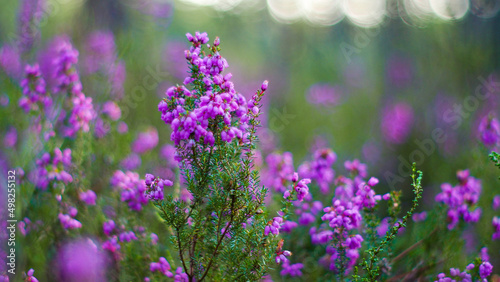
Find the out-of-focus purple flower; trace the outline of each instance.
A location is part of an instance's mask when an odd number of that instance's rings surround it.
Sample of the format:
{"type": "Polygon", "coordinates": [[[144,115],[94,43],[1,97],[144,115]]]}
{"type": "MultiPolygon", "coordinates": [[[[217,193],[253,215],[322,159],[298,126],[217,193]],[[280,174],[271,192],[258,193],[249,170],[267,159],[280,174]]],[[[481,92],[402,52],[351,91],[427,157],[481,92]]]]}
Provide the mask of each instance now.
{"type": "Polygon", "coordinates": [[[314,152],[314,157],[312,161],[303,163],[298,169],[300,175],[301,175],[317,182],[321,192],[326,195],[329,191],[329,184],[332,183],[336,172],[332,168],[332,166],[335,162],[337,158],[336,154],[332,150],[328,148],[322,148],[324,149],[319,149],[314,152]]]}
{"type": "Polygon", "coordinates": [[[418,213],[414,213],[412,216],[413,221],[416,222],[424,221],[427,217],[427,212],[423,211],[425,212],[418,213]]]}
{"type": "Polygon", "coordinates": [[[138,154],[134,153],[131,153],[131,154],[121,161],[120,165],[125,169],[128,170],[134,170],[140,167],[142,160],[141,162],[141,158],[138,154]]]}
{"type": "Polygon", "coordinates": [[[302,263],[298,263],[290,265],[288,261],[285,261],[282,266],[282,271],[281,269],[280,275],[283,276],[289,275],[292,277],[298,276],[302,276],[302,274],[301,269],[304,267],[302,263]]]}
{"type": "Polygon", "coordinates": [[[492,223],[494,230],[494,232],[492,236],[492,240],[500,240],[500,217],[496,217],[496,216],[492,218],[492,223]]]}
{"type": "Polygon", "coordinates": [[[19,21],[18,30],[18,44],[20,49],[24,52],[28,52],[31,48],[35,40],[40,38],[39,23],[44,13],[43,8],[44,10],[45,0],[22,0],[20,7],[19,16],[18,23],[19,21]]]}
{"type": "Polygon", "coordinates": [[[85,50],[86,56],[85,55],[84,65],[87,73],[93,73],[103,68],[107,71],[110,66],[111,66],[115,59],[116,47],[113,33],[110,31],[99,30],[91,33],[87,38],[85,46],[85,50]]]}
{"type": "Polygon", "coordinates": [[[307,93],[307,101],[311,104],[320,106],[329,107],[335,106],[339,104],[342,90],[337,86],[333,86],[329,84],[323,84],[320,83],[312,85],[308,90],[307,93]]]}
{"type": "Polygon", "coordinates": [[[13,147],[16,145],[18,136],[17,133],[17,131],[15,127],[10,127],[8,131],[6,133],[4,139],[4,145],[7,147],[13,147]]]}
{"type": "Polygon", "coordinates": [[[405,142],[411,132],[412,127],[414,120],[414,115],[413,110],[409,104],[402,102],[391,105],[385,106],[382,116],[381,125],[381,129],[384,137],[387,142],[395,144],[400,144],[405,142]]]}
{"type": "Polygon", "coordinates": [[[96,205],[96,197],[97,199],[95,192],[91,190],[88,190],[84,192],[83,191],[79,193],[79,197],[81,201],[85,202],[85,204],[90,205],[96,205]]]}
{"type": "Polygon", "coordinates": [[[280,231],[287,233],[290,233],[293,229],[297,227],[299,225],[296,222],[292,221],[285,221],[281,226],[280,231]]]}
{"type": "Polygon", "coordinates": [[[154,128],[149,128],[149,129],[143,132],[139,133],[137,137],[131,146],[132,146],[132,151],[139,154],[142,154],[151,150],[157,146],[159,139],[158,135],[158,131],[154,128]]]}
{"type": "Polygon", "coordinates": [[[411,81],[413,77],[412,65],[409,59],[401,57],[393,57],[388,60],[387,66],[387,75],[389,79],[390,83],[396,86],[401,87],[408,85],[411,81]]]}
{"type": "Polygon", "coordinates": [[[363,178],[367,177],[368,173],[367,172],[367,165],[363,163],[362,163],[357,159],[356,159],[352,161],[345,161],[344,164],[345,169],[355,176],[359,175],[359,176],[363,178]]]}
{"type": "Polygon", "coordinates": [[[494,210],[498,210],[496,209],[500,208],[500,195],[496,195],[495,197],[494,195],[492,206],[494,210]]]}
{"type": "Polygon", "coordinates": [[[138,239],[133,231],[126,231],[128,232],[123,232],[119,234],[119,238],[120,242],[130,242],[134,240],[138,240],[138,239]]]}
{"type": "Polygon", "coordinates": [[[145,184],[145,181],[140,179],[138,174],[134,172],[128,171],[125,174],[123,171],[117,170],[114,174],[109,183],[114,187],[121,189],[121,201],[128,203],[130,209],[136,211],[142,210],[142,206],[148,203],[148,199],[145,194],[147,187],[145,184]]]}
{"type": "Polygon", "coordinates": [[[167,166],[171,168],[174,168],[178,166],[178,162],[175,159],[176,149],[173,145],[169,144],[167,144],[163,146],[160,151],[160,158],[165,159],[167,163],[167,166]]]}
{"type": "Polygon", "coordinates": [[[159,262],[154,262],[150,263],[150,271],[152,272],[156,272],[156,271],[160,272],[166,276],[170,278],[171,278],[174,276],[171,271],[170,273],[171,268],[170,264],[168,262],[164,257],[160,257],[159,260],[159,262]]]}
{"type": "Polygon", "coordinates": [[[62,226],[66,229],[78,229],[82,227],[82,224],[77,220],[70,216],[71,215],[59,213],[58,217],[62,226]]]}
{"type": "Polygon", "coordinates": [[[152,245],[156,245],[157,244],[159,239],[157,235],[155,233],[151,233],[150,235],[151,243],[152,245]]]}
{"type": "Polygon", "coordinates": [[[480,135],[480,139],[483,143],[484,145],[488,147],[495,146],[499,143],[500,139],[500,123],[497,118],[488,116],[484,116],[486,117],[483,117],[479,125],[479,126],[478,130],[480,135]]]}
{"type": "Polygon", "coordinates": [[[109,78],[109,82],[111,85],[111,96],[115,99],[122,99],[124,95],[124,85],[126,77],[126,66],[124,61],[119,61],[115,63],[114,63],[110,69],[109,78]]]}
{"type": "Polygon", "coordinates": [[[189,278],[187,274],[183,272],[183,268],[182,267],[178,267],[175,273],[174,280],[176,282],[189,282],[189,278]]]}
{"type": "Polygon", "coordinates": [[[117,236],[113,236],[113,237],[104,242],[103,241],[102,248],[104,249],[116,254],[117,251],[120,250],[121,247],[119,243],[118,244],[118,240],[117,236]]]}
{"type": "Polygon", "coordinates": [[[273,153],[266,157],[267,169],[263,170],[261,175],[262,181],[265,186],[274,188],[276,192],[285,192],[288,188],[283,184],[287,182],[285,181],[290,181],[294,173],[293,158],[292,154],[289,152],[284,152],[283,154],[273,153]]]}
{"type": "Polygon", "coordinates": [[[4,45],[0,50],[0,65],[7,74],[12,77],[17,78],[20,76],[22,69],[21,60],[19,52],[16,48],[10,45],[4,45]]]}
{"type": "Polygon", "coordinates": [[[57,260],[57,267],[59,275],[59,279],[62,281],[74,282],[81,281],[95,281],[97,282],[106,281],[107,258],[106,255],[95,242],[87,238],[71,242],[65,245],[59,250],[57,260]]]}
{"type": "Polygon", "coordinates": [[[110,119],[114,121],[118,120],[121,116],[121,112],[120,108],[115,102],[111,101],[107,101],[107,102],[103,104],[102,113],[107,115],[110,119]]]}
{"type": "Polygon", "coordinates": [[[302,213],[298,221],[300,225],[308,225],[316,221],[316,219],[313,214],[309,213],[305,212],[307,213],[302,213]]]}
{"type": "Polygon", "coordinates": [[[117,129],[118,133],[123,134],[127,133],[128,131],[128,127],[126,123],[124,122],[120,122],[117,127],[117,129]]]}
{"type": "Polygon", "coordinates": [[[481,264],[479,268],[480,277],[484,279],[490,276],[493,270],[493,267],[490,262],[486,261],[481,264]]]}
{"type": "Polygon", "coordinates": [[[113,220],[109,220],[103,223],[103,232],[109,237],[115,228],[115,222],[113,220]]]}

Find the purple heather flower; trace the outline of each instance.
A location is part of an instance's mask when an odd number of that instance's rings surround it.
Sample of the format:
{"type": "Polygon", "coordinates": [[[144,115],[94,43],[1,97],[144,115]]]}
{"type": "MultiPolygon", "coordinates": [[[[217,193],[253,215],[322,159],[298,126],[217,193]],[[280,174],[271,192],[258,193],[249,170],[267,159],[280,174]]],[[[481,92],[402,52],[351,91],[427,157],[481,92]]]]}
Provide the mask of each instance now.
{"type": "Polygon", "coordinates": [[[365,164],[360,162],[360,161],[356,159],[352,161],[345,161],[344,166],[347,171],[354,175],[358,175],[362,177],[363,178],[367,177],[367,165],[365,164]]]}
{"type": "Polygon", "coordinates": [[[150,199],[154,201],[160,201],[164,199],[164,187],[167,186],[172,186],[173,182],[169,180],[165,180],[160,178],[155,178],[154,175],[150,174],[146,174],[145,179],[145,183],[147,187],[146,196],[150,199]]]}
{"type": "Polygon", "coordinates": [[[107,101],[107,102],[103,104],[102,113],[108,115],[111,120],[115,121],[121,118],[121,112],[120,108],[115,102],[111,101],[107,101]]]}
{"type": "Polygon", "coordinates": [[[13,147],[16,145],[18,136],[17,131],[15,127],[10,127],[8,131],[6,133],[4,139],[4,145],[7,147],[13,147]]]}
{"type": "Polygon", "coordinates": [[[482,263],[479,268],[480,277],[484,279],[491,275],[492,271],[493,271],[493,267],[490,262],[486,261],[482,263]]]}
{"type": "Polygon", "coordinates": [[[24,52],[28,52],[31,48],[34,42],[40,35],[39,27],[39,23],[44,13],[43,8],[46,0],[23,0],[20,6],[19,17],[18,21],[19,21],[18,29],[19,34],[18,41],[20,49],[24,52]]]}
{"type": "Polygon", "coordinates": [[[154,128],[149,128],[149,129],[143,132],[139,133],[137,137],[131,146],[132,146],[132,151],[136,153],[141,154],[145,153],[151,150],[157,146],[159,140],[158,135],[158,131],[154,128]]]}
{"type": "Polygon", "coordinates": [[[12,77],[17,78],[21,74],[22,68],[20,55],[18,49],[10,45],[4,45],[0,50],[0,65],[7,74],[12,77]]]}
{"type": "Polygon", "coordinates": [[[411,131],[412,126],[414,121],[414,115],[413,110],[409,104],[401,102],[396,104],[386,106],[383,112],[381,123],[381,128],[383,135],[387,142],[395,144],[399,144],[404,143],[407,139],[411,131]]]}
{"type": "Polygon", "coordinates": [[[156,271],[160,272],[166,276],[170,278],[171,278],[174,276],[171,271],[170,273],[171,268],[170,264],[168,262],[164,257],[160,257],[159,260],[159,262],[154,262],[150,263],[150,271],[152,272],[156,272],[156,271]]]}
{"type": "Polygon", "coordinates": [[[323,194],[327,194],[329,191],[329,185],[334,181],[335,171],[331,167],[335,162],[337,158],[336,154],[332,150],[328,148],[319,149],[314,152],[314,159],[310,162],[306,162],[299,167],[299,174],[316,181],[320,189],[323,194]]]}
{"type": "Polygon", "coordinates": [[[496,197],[495,195],[493,199],[493,203],[492,205],[494,210],[498,210],[496,209],[500,208],[500,195],[496,195],[496,197]]]}
{"type": "Polygon", "coordinates": [[[500,140],[500,123],[497,118],[488,116],[484,116],[479,125],[478,131],[480,135],[480,139],[483,143],[484,145],[489,147],[494,146],[498,144],[500,140]]]}
{"type": "Polygon", "coordinates": [[[308,89],[307,94],[307,99],[310,104],[327,107],[335,106],[339,104],[339,102],[341,95],[341,89],[337,86],[333,86],[329,84],[314,84],[308,89]]]}
{"type": "Polygon", "coordinates": [[[138,240],[138,239],[133,231],[129,231],[127,232],[123,232],[119,234],[119,238],[120,242],[131,242],[133,240],[138,240]]]}
{"type": "Polygon", "coordinates": [[[288,261],[285,261],[282,266],[282,271],[281,269],[280,275],[283,276],[289,275],[292,277],[298,276],[302,276],[302,274],[301,269],[305,266],[301,263],[298,263],[290,265],[288,261]]]}
{"type": "Polygon", "coordinates": [[[65,214],[59,213],[58,217],[62,225],[65,229],[77,229],[82,227],[82,225],[80,222],[69,215],[65,214]]]}
{"type": "Polygon", "coordinates": [[[127,133],[128,131],[128,127],[126,123],[122,121],[118,124],[117,129],[118,133],[123,134],[127,133]]]}
{"type": "Polygon", "coordinates": [[[142,162],[141,158],[138,154],[134,153],[130,153],[126,158],[121,161],[120,166],[127,170],[134,170],[140,167],[142,162]]]}
{"type": "Polygon", "coordinates": [[[79,199],[84,202],[85,202],[86,205],[96,205],[96,197],[97,199],[95,192],[91,190],[88,190],[84,192],[83,191],[79,193],[79,199]]]}
{"type": "Polygon", "coordinates": [[[302,213],[298,221],[300,225],[308,225],[316,221],[316,219],[313,214],[306,212],[307,213],[302,213]]]}
{"type": "Polygon", "coordinates": [[[101,69],[105,69],[106,72],[110,66],[111,66],[115,59],[116,48],[113,33],[110,31],[104,31],[101,30],[92,32],[87,38],[85,47],[86,55],[84,62],[85,67],[87,73],[93,73],[101,69]]]}
{"type": "Polygon", "coordinates": [[[293,157],[290,152],[285,152],[281,155],[277,153],[270,154],[266,158],[267,169],[262,172],[262,181],[265,186],[274,188],[276,192],[284,193],[287,189],[286,184],[285,186],[286,181],[292,181],[294,174],[293,157]]]}
{"type": "Polygon", "coordinates": [[[330,227],[337,231],[340,230],[351,230],[359,227],[362,219],[357,206],[355,206],[350,202],[345,205],[342,204],[340,200],[336,200],[334,199],[333,206],[324,208],[325,215],[320,218],[324,221],[328,221],[330,227]]]}
{"type": "Polygon", "coordinates": [[[418,213],[414,213],[412,216],[413,221],[416,222],[424,221],[427,217],[427,212],[423,211],[425,212],[418,213]]]}
{"type": "Polygon", "coordinates": [[[47,110],[52,104],[52,100],[46,91],[46,84],[43,78],[38,64],[32,65],[26,65],[25,70],[25,78],[21,82],[21,86],[23,89],[23,95],[19,101],[19,106],[26,112],[34,111],[38,111],[43,109],[47,110]]]}
{"type": "Polygon", "coordinates": [[[298,224],[296,222],[292,221],[284,221],[280,228],[280,231],[287,233],[291,233],[294,228],[298,227],[298,224]]]}
{"type": "Polygon", "coordinates": [[[199,94],[195,88],[192,92],[184,86],[174,86],[166,90],[166,97],[158,104],[158,109],[162,114],[162,120],[166,123],[171,125],[172,130],[171,139],[177,146],[182,142],[189,143],[195,141],[214,146],[216,138],[230,143],[234,138],[245,141],[248,133],[246,132],[251,117],[256,116],[255,104],[253,98],[247,102],[244,96],[234,90],[234,84],[230,81],[231,75],[227,74],[223,76],[222,72],[228,67],[227,61],[216,51],[212,50],[210,55],[205,56],[205,51],[202,52],[202,45],[208,42],[207,34],[197,32],[194,36],[190,34],[185,35],[192,44],[189,50],[185,50],[185,56],[192,69],[192,74],[183,81],[185,85],[191,84],[200,74],[204,77],[202,81],[206,90],[199,94]],[[224,127],[220,132],[220,136],[215,136],[210,126],[218,117],[224,121],[224,127]]]}
{"type": "Polygon", "coordinates": [[[121,247],[119,243],[118,244],[118,240],[117,236],[114,236],[108,240],[104,242],[103,241],[102,248],[105,250],[107,250],[111,252],[112,253],[116,253],[121,247]]]}
{"type": "Polygon", "coordinates": [[[150,235],[151,243],[152,245],[156,245],[157,244],[159,239],[157,235],[155,233],[151,233],[150,235]]]}
{"type": "Polygon", "coordinates": [[[189,278],[187,274],[183,272],[183,271],[182,267],[178,267],[175,273],[174,280],[176,282],[189,282],[189,278]]]}
{"type": "Polygon", "coordinates": [[[500,217],[496,217],[496,216],[492,218],[492,223],[494,230],[494,232],[492,236],[492,240],[499,240],[500,238],[500,217]]]}
{"type": "Polygon", "coordinates": [[[274,217],[272,221],[269,221],[268,225],[266,225],[264,232],[265,236],[268,236],[270,232],[271,233],[278,236],[280,228],[283,221],[283,218],[281,217],[274,217]]]}
{"type": "Polygon", "coordinates": [[[140,179],[138,174],[134,172],[128,171],[125,174],[123,171],[117,170],[114,174],[109,183],[114,187],[120,189],[121,193],[121,201],[128,203],[130,209],[136,211],[142,210],[142,206],[148,203],[148,199],[145,194],[147,187],[144,181],[140,179]]]}
{"type": "Polygon", "coordinates": [[[88,238],[86,239],[81,239],[69,243],[65,245],[59,250],[57,258],[58,263],[57,267],[59,275],[59,279],[62,281],[74,282],[79,281],[93,281],[100,282],[106,281],[107,258],[105,253],[98,247],[95,242],[88,238]]]}
{"type": "Polygon", "coordinates": [[[112,220],[110,220],[103,223],[103,231],[108,237],[112,233],[116,226],[114,221],[112,220]]]}

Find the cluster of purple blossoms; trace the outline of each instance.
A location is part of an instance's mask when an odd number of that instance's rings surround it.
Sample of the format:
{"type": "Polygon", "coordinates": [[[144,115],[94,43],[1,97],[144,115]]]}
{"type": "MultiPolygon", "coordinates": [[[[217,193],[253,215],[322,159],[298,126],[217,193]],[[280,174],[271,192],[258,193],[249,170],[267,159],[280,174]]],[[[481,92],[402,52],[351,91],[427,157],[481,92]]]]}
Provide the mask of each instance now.
{"type": "Polygon", "coordinates": [[[70,207],[68,213],[69,214],[65,214],[59,213],[58,217],[64,229],[77,229],[82,227],[82,225],[79,221],[74,218],[76,216],[78,212],[76,208],[72,207],[70,207]]]}
{"type": "MultiPolygon", "coordinates": [[[[233,76],[229,73],[223,76],[222,72],[228,67],[226,60],[220,55],[218,46],[220,41],[217,37],[213,46],[207,44],[210,54],[206,55],[202,48],[209,40],[206,33],[201,33],[196,32],[195,36],[188,33],[187,38],[192,44],[189,50],[184,51],[186,58],[191,68],[191,75],[184,80],[184,85],[189,85],[195,81],[199,81],[190,92],[185,86],[173,86],[166,91],[166,98],[159,103],[158,108],[162,114],[161,118],[166,124],[171,124],[172,132],[171,139],[177,146],[183,141],[189,144],[190,140],[204,143],[213,146],[217,137],[229,143],[235,138],[245,141],[250,118],[250,111],[256,115],[260,109],[254,105],[252,100],[247,102],[243,95],[235,91],[233,83],[229,80],[233,76]],[[223,125],[221,129],[213,124],[219,124],[221,121],[223,125]]],[[[267,81],[261,87],[262,92],[267,89],[267,81]]]]}
{"type": "Polygon", "coordinates": [[[32,173],[32,179],[35,184],[37,188],[44,190],[46,189],[51,181],[55,180],[64,182],[66,184],[72,182],[73,180],[72,176],[67,172],[72,164],[71,159],[71,149],[68,148],[62,151],[57,147],[54,151],[54,155],[51,159],[50,153],[44,153],[40,159],[36,160],[37,169],[32,173]]]}
{"type": "Polygon", "coordinates": [[[400,144],[404,143],[407,139],[411,131],[412,126],[414,119],[414,115],[411,106],[405,103],[398,103],[393,105],[389,105],[385,108],[382,116],[381,127],[383,135],[387,142],[394,144],[400,144]]]}
{"type": "Polygon", "coordinates": [[[459,184],[453,187],[451,184],[445,183],[441,185],[442,192],[437,195],[435,199],[438,202],[446,204],[448,208],[448,212],[447,212],[449,224],[448,225],[448,229],[453,229],[458,223],[461,216],[465,222],[476,222],[479,220],[481,213],[481,209],[477,207],[474,208],[478,201],[481,193],[482,188],[481,181],[469,175],[469,170],[457,171],[457,177],[459,181],[459,184]]]}
{"type": "Polygon", "coordinates": [[[328,148],[315,150],[313,160],[310,162],[304,162],[298,169],[299,174],[316,181],[320,189],[323,194],[327,194],[329,191],[329,186],[333,181],[335,176],[335,172],[332,168],[332,166],[335,162],[337,158],[336,154],[332,150],[328,148]]]}
{"type": "Polygon", "coordinates": [[[117,255],[121,247],[118,241],[118,239],[116,235],[108,239],[107,241],[103,242],[102,246],[103,250],[107,250],[116,255],[117,255]]]}
{"type": "Polygon", "coordinates": [[[168,262],[164,257],[160,257],[159,260],[159,262],[154,262],[150,263],[150,271],[153,272],[160,272],[166,276],[170,278],[171,278],[174,276],[172,272],[170,272],[171,268],[170,264],[168,262]]]}
{"type": "Polygon", "coordinates": [[[489,147],[493,147],[499,144],[500,138],[500,123],[497,118],[490,116],[486,116],[482,118],[482,119],[479,125],[478,130],[480,139],[485,146],[489,147]]]}
{"type": "Polygon", "coordinates": [[[121,201],[128,203],[130,209],[136,211],[142,210],[142,206],[148,203],[148,199],[145,194],[147,187],[144,180],[140,179],[138,174],[134,172],[128,171],[126,173],[122,172],[124,171],[116,170],[109,183],[114,187],[118,187],[121,191],[121,201]]]}
{"type": "Polygon", "coordinates": [[[264,231],[265,236],[268,236],[270,232],[271,233],[275,235],[279,235],[279,231],[282,223],[283,223],[283,218],[281,217],[274,217],[272,221],[269,222],[264,231]]]}
{"type": "Polygon", "coordinates": [[[97,197],[94,191],[90,190],[86,190],[88,191],[83,191],[79,193],[79,199],[85,203],[87,205],[96,205],[96,199],[97,197]]]}
{"type": "Polygon", "coordinates": [[[66,92],[69,96],[72,106],[70,115],[68,119],[69,126],[64,128],[64,136],[73,137],[80,130],[87,133],[90,129],[89,124],[95,117],[95,113],[92,102],[92,98],[86,97],[82,91],[82,87],[79,75],[76,69],[76,65],[78,61],[78,52],[68,41],[61,41],[58,47],[58,55],[54,61],[56,86],[54,92],[59,93],[66,92]]]}
{"type": "Polygon", "coordinates": [[[354,176],[359,176],[362,178],[363,178],[367,177],[368,173],[367,172],[367,165],[363,163],[362,163],[357,159],[356,159],[352,161],[345,161],[344,164],[345,169],[349,172],[354,176]]]}
{"type": "Polygon", "coordinates": [[[25,78],[21,82],[21,86],[23,90],[23,95],[19,101],[19,105],[25,112],[36,111],[41,110],[41,106],[42,108],[47,109],[52,105],[52,100],[46,91],[46,84],[43,78],[38,64],[32,65],[26,65],[25,72],[25,78]]]}
{"type": "Polygon", "coordinates": [[[306,178],[299,180],[299,174],[295,172],[292,176],[292,190],[285,190],[283,198],[291,201],[291,197],[295,192],[297,196],[297,201],[301,202],[302,201],[304,200],[309,193],[309,189],[307,185],[312,181],[308,178],[306,178]]]}
{"type": "Polygon", "coordinates": [[[306,226],[316,221],[316,215],[323,210],[323,206],[321,202],[319,201],[313,201],[315,202],[311,203],[306,202],[301,204],[302,203],[295,203],[295,205],[299,207],[295,210],[295,214],[299,215],[298,224],[306,226]]]}
{"type": "Polygon", "coordinates": [[[359,208],[363,209],[365,208],[370,209],[374,208],[377,204],[383,197],[380,195],[376,195],[375,191],[372,189],[375,185],[379,183],[378,179],[374,177],[371,177],[366,184],[364,183],[358,186],[358,189],[356,193],[356,197],[352,200],[354,204],[356,204],[359,208]]]}
{"type": "Polygon", "coordinates": [[[58,250],[57,259],[57,271],[60,281],[95,281],[97,282],[106,281],[106,271],[109,266],[107,262],[108,259],[106,255],[99,246],[99,243],[95,242],[89,238],[81,238],[65,244],[58,250]]]}
{"type": "Polygon", "coordinates": [[[130,242],[134,240],[139,240],[133,231],[126,231],[119,234],[119,238],[120,242],[130,242]]]}
{"type": "MultiPolygon", "coordinates": [[[[439,279],[434,282],[450,282],[457,281],[457,279],[461,279],[461,281],[469,282],[473,281],[470,272],[477,267],[472,263],[468,265],[464,271],[460,271],[460,269],[456,268],[450,268],[450,277],[447,277],[445,273],[441,273],[436,277],[439,279]]],[[[487,279],[492,273],[493,267],[489,261],[483,259],[482,263],[479,266],[479,275],[481,279],[476,281],[486,282],[489,280],[487,279]]]]}
{"type": "Polygon", "coordinates": [[[333,206],[324,208],[325,215],[322,216],[322,221],[329,221],[329,226],[333,229],[335,233],[340,233],[354,229],[359,227],[361,223],[362,218],[357,206],[350,202],[346,204],[342,204],[340,200],[336,200],[334,199],[333,206]]]}
{"type": "Polygon", "coordinates": [[[147,187],[147,189],[146,194],[148,198],[154,201],[160,201],[164,199],[164,187],[167,186],[172,186],[173,182],[167,179],[167,180],[162,179],[151,174],[146,174],[145,179],[145,183],[147,187]]]}

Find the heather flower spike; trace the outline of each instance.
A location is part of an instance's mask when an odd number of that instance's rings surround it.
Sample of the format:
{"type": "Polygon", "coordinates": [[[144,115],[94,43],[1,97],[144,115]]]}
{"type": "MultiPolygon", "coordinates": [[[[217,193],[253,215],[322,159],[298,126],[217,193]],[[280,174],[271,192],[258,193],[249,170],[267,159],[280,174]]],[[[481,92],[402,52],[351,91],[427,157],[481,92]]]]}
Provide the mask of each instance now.
{"type": "MultiPolygon", "coordinates": [[[[169,189],[173,182],[149,174],[145,175],[145,194],[159,210],[161,216],[172,229],[176,237],[176,244],[182,247],[178,250],[181,267],[175,272],[174,279],[193,281],[228,279],[232,280],[242,277],[252,280],[258,280],[264,275],[268,265],[274,262],[282,262],[292,254],[287,251],[277,251],[271,246],[276,245],[283,220],[282,214],[270,221],[266,219],[264,200],[266,192],[259,184],[257,171],[253,170],[253,162],[261,99],[268,87],[268,81],[264,82],[249,100],[237,91],[230,73],[224,72],[230,66],[221,53],[221,41],[218,37],[211,45],[207,33],[185,34],[191,46],[183,53],[191,71],[182,84],[168,88],[164,98],[158,105],[162,120],[171,127],[171,139],[175,145],[175,153],[169,152],[167,157],[175,160],[168,162],[177,163],[184,184],[191,195],[191,200],[187,201],[178,195],[178,188],[169,189]],[[260,261],[261,266],[256,267],[252,261],[260,261]]],[[[298,180],[287,188],[301,200],[308,192],[308,179],[298,180]]],[[[151,272],[159,271],[169,277],[173,275],[168,265],[161,262],[151,264],[151,272]]],[[[114,182],[123,187],[126,182],[119,180],[124,174],[117,172],[114,182]]]]}

